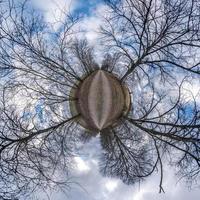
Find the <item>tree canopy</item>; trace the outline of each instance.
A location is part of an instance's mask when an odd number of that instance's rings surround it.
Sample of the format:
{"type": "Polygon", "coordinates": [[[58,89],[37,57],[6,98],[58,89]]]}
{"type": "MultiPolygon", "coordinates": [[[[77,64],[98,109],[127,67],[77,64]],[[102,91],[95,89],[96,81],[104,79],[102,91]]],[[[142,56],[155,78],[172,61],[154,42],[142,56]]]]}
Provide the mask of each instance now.
{"type": "MultiPolygon", "coordinates": [[[[190,181],[199,179],[200,171],[200,96],[198,91],[195,95],[191,89],[194,83],[198,83],[200,74],[200,59],[199,55],[200,43],[200,1],[193,0],[104,0],[107,6],[101,27],[99,29],[99,39],[104,50],[104,57],[102,63],[97,63],[94,56],[95,46],[91,48],[86,39],[80,39],[79,23],[82,23],[80,18],[67,12],[65,20],[61,22],[60,29],[54,32],[49,29],[51,25],[45,21],[42,15],[30,8],[28,2],[18,3],[10,0],[2,3],[2,7],[0,11],[0,189],[0,199],[18,199],[28,196],[38,189],[48,190],[57,186],[68,190],[70,186],[69,172],[74,168],[73,159],[76,153],[75,148],[81,142],[86,142],[92,137],[99,133],[102,147],[100,158],[100,171],[104,176],[120,178],[125,184],[134,184],[143,180],[158,170],[160,174],[159,192],[163,192],[164,167],[167,163],[174,166],[178,175],[190,181]],[[125,114],[119,116],[115,122],[98,131],[92,131],[83,127],[79,119],[87,118],[87,113],[72,111],[72,105],[77,101],[77,97],[73,91],[78,91],[86,78],[99,69],[103,70],[109,76],[115,76],[119,81],[119,85],[127,87],[131,97],[129,110],[125,110],[125,114]]],[[[85,105],[85,101],[80,101],[85,105]]]]}

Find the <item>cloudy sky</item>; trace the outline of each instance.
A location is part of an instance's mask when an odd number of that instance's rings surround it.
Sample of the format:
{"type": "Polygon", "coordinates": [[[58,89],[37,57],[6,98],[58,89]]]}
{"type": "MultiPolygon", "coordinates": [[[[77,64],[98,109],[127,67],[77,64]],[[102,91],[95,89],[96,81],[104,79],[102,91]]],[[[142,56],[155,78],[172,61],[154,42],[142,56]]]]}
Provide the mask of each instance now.
{"type": "MultiPolygon", "coordinates": [[[[53,192],[51,198],[57,200],[69,199],[70,200],[147,200],[185,200],[190,199],[195,200],[199,200],[200,196],[200,188],[196,187],[191,190],[188,188],[186,184],[178,182],[173,173],[173,169],[171,169],[167,165],[164,172],[164,181],[163,186],[166,194],[158,194],[159,186],[159,173],[147,178],[145,182],[132,186],[128,186],[122,183],[120,180],[102,177],[98,170],[98,160],[100,149],[98,136],[82,147],[82,156],[75,158],[77,166],[73,173],[73,181],[80,184],[73,184],[71,189],[67,195],[61,192],[53,192]]],[[[31,0],[32,7],[44,13],[45,20],[52,23],[56,22],[56,18],[64,19],[66,17],[59,11],[65,8],[71,12],[76,12],[84,17],[81,24],[87,31],[85,34],[86,38],[94,45],[98,45],[97,35],[96,31],[101,22],[100,14],[102,16],[105,6],[101,0],[31,0]]],[[[59,23],[54,25],[55,30],[59,28],[59,23]]],[[[43,200],[42,194],[39,194],[43,200]]]]}

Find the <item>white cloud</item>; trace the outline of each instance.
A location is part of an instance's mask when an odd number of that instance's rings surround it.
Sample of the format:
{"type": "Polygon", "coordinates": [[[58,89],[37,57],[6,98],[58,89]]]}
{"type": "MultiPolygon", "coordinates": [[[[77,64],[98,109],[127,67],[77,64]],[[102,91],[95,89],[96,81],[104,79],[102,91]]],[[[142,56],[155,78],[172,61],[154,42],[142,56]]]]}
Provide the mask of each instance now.
{"type": "MultiPolygon", "coordinates": [[[[119,179],[104,177],[99,173],[98,161],[100,152],[100,148],[99,137],[93,139],[81,147],[82,157],[75,158],[79,164],[79,165],[75,173],[76,179],[75,181],[81,185],[77,187],[72,187],[72,189],[68,194],[68,198],[71,200],[129,200],[184,200],[192,199],[193,200],[199,200],[199,189],[195,189],[190,192],[183,182],[177,183],[177,180],[174,175],[173,169],[165,165],[164,178],[163,187],[166,193],[158,194],[160,177],[158,173],[146,178],[144,182],[132,186],[123,184],[119,179]]],[[[56,200],[61,200],[67,198],[61,193],[56,195],[52,198],[56,200]]]]}
{"type": "Polygon", "coordinates": [[[96,8],[97,9],[92,10],[89,16],[85,17],[81,25],[81,28],[85,31],[85,35],[84,36],[86,37],[90,44],[94,44],[98,42],[97,41],[99,35],[98,33],[100,25],[103,23],[102,16],[105,15],[107,7],[105,5],[101,4],[96,8]]]}
{"type": "Polygon", "coordinates": [[[186,100],[189,101],[193,102],[195,100],[192,98],[196,98],[197,101],[200,102],[200,86],[199,88],[200,83],[199,79],[194,79],[192,80],[188,81],[190,82],[186,82],[184,83],[182,89],[183,87],[182,93],[186,100]]]}
{"type": "Polygon", "coordinates": [[[90,168],[84,160],[80,157],[75,157],[74,159],[76,164],[77,170],[81,172],[89,171],[90,169],[90,168]]]}
{"type": "Polygon", "coordinates": [[[59,27],[61,22],[63,22],[68,12],[72,12],[75,9],[77,1],[75,0],[37,0],[31,0],[32,5],[37,9],[38,9],[44,12],[44,15],[45,21],[53,24],[53,27],[56,31],[59,27]]]}
{"type": "Polygon", "coordinates": [[[110,192],[112,192],[117,188],[118,184],[118,180],[114,180],[110,179],[112,180],[109,179],[105,184],[106,189],[110,192]]]}

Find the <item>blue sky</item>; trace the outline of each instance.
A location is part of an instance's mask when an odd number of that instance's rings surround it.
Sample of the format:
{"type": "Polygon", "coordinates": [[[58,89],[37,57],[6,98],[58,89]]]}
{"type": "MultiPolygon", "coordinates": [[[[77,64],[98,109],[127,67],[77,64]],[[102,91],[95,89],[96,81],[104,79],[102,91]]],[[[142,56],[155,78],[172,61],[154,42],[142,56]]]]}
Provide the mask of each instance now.
{"type": "Polygon", "coordinates": [[[93,15],[93,11],[98,5],[102,3],[102,0],[79,0],[78,3],[77,9],[76,7],[74,11],[78,13],[81,13],[85,15],[91,16],[93,15]]]}
{"type": "MultiPolygon", "coordinates": [[[[100,150],[101,150],[98,137],[92,140],[82,147],[82,155],[74,159],[78,167],[73,172],[73,180],[80,183],[81,187],[77,185],[72,185],[72,189],[66,198],[64,193],[60,192],[52,193],[52,200],[59,200],[67,199],[72,200],[147,200],[185,200],[190,199],[195,200],[199,200],[200,193],[200,189],[196,188],[190,191],[184,183],[177,182],[177,179],[175,179],[173,170],[166,166],[163,185],[166,193],[164,194],[158,194],[159,178],[159,173],[147,178],[145,182],[141,183],[140,185],[130,186],[123,184],[120,180],[102,177],[98,170],[98,159],[100,150]]],[[[77,13],[85,16],[81,25],[85,27],[87,32],[85,34],[86,38],[98,49],[97,33],[95,31],[101,22],[100,16],[98,16],[98,11],[102,13],[104,5],[102,0],[53,0],[31,0],[31,5],[35,8],[43,12],[46,21],[52,22],[55,16],[59,16],[59,8],[56,12],[56,8],[64,7],[70,8],[71,12],[77,13]]],[[[43,196],[42,194],[38,194],[38,196],[43,196]]]]}

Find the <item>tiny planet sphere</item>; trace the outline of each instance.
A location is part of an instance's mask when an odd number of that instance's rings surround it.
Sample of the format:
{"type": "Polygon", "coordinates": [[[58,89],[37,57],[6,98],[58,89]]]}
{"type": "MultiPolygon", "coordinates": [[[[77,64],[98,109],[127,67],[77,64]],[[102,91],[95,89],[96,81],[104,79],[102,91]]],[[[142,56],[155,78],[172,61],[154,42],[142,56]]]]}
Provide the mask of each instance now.
{"type": "Polygon", "coordinates": [[[89,130],[96,131],[100,131],[109,127],[116,123],[117,120],[128,112],[130,105],[130,95],[128,90],[125,86],[121,84],[118,78],[111,73],[99,69],[93,72],[88,76],[81,82],[79,87],[76,92],[77,101],[73,107],[76,107],[76,112],[80,114],[79,123],[85,128],[89,130]]]}

